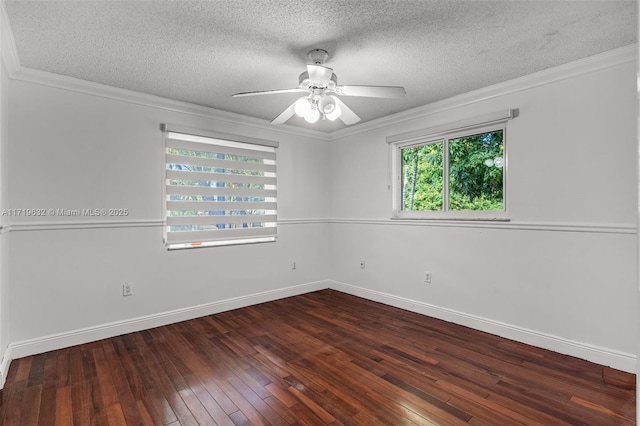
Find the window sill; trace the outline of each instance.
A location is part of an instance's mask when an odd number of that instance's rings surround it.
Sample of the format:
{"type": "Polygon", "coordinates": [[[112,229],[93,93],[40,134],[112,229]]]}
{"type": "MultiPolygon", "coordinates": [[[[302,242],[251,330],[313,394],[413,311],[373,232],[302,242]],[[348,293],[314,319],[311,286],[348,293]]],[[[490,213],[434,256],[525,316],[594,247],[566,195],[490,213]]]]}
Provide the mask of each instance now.
{"type": "Polygon", "coordinates": [[[263,238],[253,238],[233,240],[227,240],[196,243],[181,243],[169,244],[166,246],[168,251],[179,250],[218,247],[224,247],[242,245],[267,243],[276,241],[276,237],[267,237],[263,238]]]}
{"type": "Polygon", "coordinates": [[[436,217],[432,218],[418,217],[391,217],[391,220],[408,221],[452,221],[485,222],[509,222],[512,220],[509,218],[503,218],[497,217],[493,218],[489,218],[451,217],[436,217]]]}
{"type": "Polygon", "coordinates": [[[467,222],[509,222],[510,220],[506,211],[472,211],[450,212],[436,212],[393,212],[391,219],[396,220],[425,221],[444,221],[467,222]]]}

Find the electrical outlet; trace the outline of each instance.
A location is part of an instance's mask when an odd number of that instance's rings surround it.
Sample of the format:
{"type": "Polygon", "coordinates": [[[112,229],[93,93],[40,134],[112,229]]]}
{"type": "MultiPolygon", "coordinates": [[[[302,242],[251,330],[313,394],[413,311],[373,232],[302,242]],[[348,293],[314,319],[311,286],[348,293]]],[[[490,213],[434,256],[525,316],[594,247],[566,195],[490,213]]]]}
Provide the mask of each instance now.
{"type": "Polygon", "coordinates": [[[424,278],[425,283],[431,283],[431,272],[427,271],[425,271],[424,278]]]}
{"type": "Polygon", "coordinates": [[[365,260],[360,260],[360,269],[365,269],[365,260]]]}
{"type": "Polygon", "coordinates": [[[296,270],[297,268],[297,266],[296,261],[292,261],[291,264],[291,268],[292,270],[296,270]]]}
{"type": "Polygon", "coordinates": [[[130,296],[133,294],[132,291],[132,285],[129,283],[124,283],[123,286],[123,297],[130,296]]]}

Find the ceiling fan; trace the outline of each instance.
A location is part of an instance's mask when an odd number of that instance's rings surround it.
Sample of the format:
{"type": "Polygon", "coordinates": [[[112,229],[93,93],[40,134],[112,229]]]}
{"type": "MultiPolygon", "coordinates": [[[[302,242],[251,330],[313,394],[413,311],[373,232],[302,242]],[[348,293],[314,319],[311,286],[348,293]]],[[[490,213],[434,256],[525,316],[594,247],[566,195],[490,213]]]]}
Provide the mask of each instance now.
{"type": "Polygon", "coordinates": [[[402,98],[406,93],[403,87],[393,86],[338,85],[336,75],[332,69],[321,65],[329,58],[328,52],[322,49],[312,49],[307,56],[312,64],[307,65],[307,71],[300,74],[297,88],[236,93],[232,97],[240,97],[286,93],[305,93],[272,121],[273,124],[282,124],[291,118],[294,114],[305,119],[309,123],[316,123],[320,118],[332,121],[339,119],[347,125],[356,124],[360,119],[351,109],[340,100],[338,96],[372,97],[381,98],[402,98]]]}

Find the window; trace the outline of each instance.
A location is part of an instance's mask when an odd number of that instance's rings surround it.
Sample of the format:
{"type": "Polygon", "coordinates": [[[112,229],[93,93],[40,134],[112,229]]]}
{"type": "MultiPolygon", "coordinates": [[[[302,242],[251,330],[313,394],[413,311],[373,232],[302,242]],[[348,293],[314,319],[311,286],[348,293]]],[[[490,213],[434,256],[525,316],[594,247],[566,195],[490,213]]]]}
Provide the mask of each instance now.
{"type": "Polygon", "coordinates": [[[394,190],[394,217],[414,219],[427,218],[440,219],[506,219],[505,187],[506,175],[505,128],[507,119],[512,117],[512,111],[489,115],[490,120],[474,120],[451,125],[436,128],[426,131],[415,132],[390,138],[395,179],[394,190]]]}
{"type": "Polygon", "coordinates": [[[165,150],[164,191],[165,222],[164,241],[169,249],[176,249],[276,241],[277,231],[276,142],[218,134],[204,131],[187,129],[164,125],[165,150]]]}

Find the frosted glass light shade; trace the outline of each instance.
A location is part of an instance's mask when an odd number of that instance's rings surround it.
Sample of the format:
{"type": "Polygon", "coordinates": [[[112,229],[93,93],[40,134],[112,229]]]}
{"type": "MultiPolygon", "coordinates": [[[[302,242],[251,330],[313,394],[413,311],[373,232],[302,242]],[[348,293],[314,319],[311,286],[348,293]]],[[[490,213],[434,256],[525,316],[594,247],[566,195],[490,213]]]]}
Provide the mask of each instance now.
{"type": "Polygon", "coordinates": [[[294,107],[294,111],[297,116],[302,117],[306,117],[306,115],[312,110],[311,105],[309,101],[306,97],[302,97],[295,102],[294,107]]]}
{"type": "Polygon", "coordinates": [[[335,109],[337,105],[336,104],[335,100],[332,96],[328,95],[330,96],[323,96],[320,100],[318,106],[321,112],[325,114],[331,114],[335,109]]]}
{"type": "Polygon", "coordinates": [[[329,113],[325,114],[325,116],[328,120],[333,121],[337,119],[341,114],[341,109],[339,105],[335,105],[335,107],[331,113],[329,113]]]}
{"type": "Polygon", "coordinates": [[[316,109],[310,109],[308,113],[304,116],[305,121],[312,124],[318,121],[318,120],[320,116],[320,112],[316,109]]]}
{"type": "Polygon", "coordinates": [[[495,167],[500,168],[504,167],[504,159],[501,157],[497,157],[494,159],[494,163],[495,167]]]}

